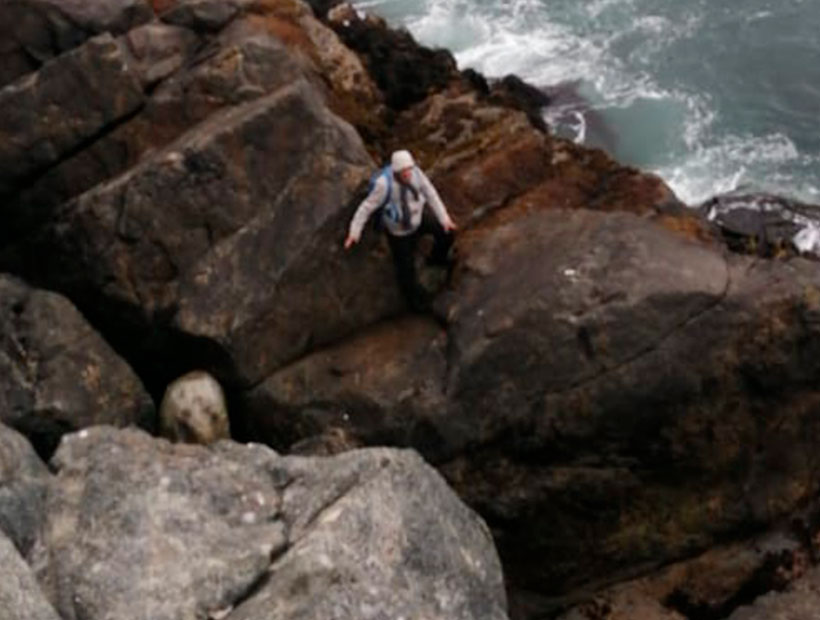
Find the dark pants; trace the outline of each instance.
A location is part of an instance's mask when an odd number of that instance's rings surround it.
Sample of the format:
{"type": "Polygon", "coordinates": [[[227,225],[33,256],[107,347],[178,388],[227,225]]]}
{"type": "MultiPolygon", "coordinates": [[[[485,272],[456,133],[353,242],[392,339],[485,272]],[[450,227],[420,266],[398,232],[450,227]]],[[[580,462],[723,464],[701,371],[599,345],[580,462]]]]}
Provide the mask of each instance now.
{"type": "Polygon", "coordinates": [[[448,252],[454,241],[453,235],[446,232],[436,218],[425,211],[419,228],[411,234],[404,236],[395,236],[387,233],[388,240],[391,248],[399,287],[411,308],[416,311],[425,311],[429,306],[429,296],[417,281],[415,265],[415,251],[420,237],[427,234],[433,235],[434,244],[427,263],[444,266],[448,265],[448,252]]]}

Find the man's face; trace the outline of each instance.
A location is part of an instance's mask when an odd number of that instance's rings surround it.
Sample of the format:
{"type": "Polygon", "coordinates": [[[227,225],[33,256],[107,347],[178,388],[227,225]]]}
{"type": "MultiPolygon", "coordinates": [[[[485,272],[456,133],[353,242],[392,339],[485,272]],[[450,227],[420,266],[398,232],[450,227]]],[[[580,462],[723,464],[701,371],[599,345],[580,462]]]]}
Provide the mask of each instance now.
{"type": "Polygon", "coordinates": [[[400,181],[406,184],[409,184],[412,178],[412,167],[408,167],[398,171],[397,175],[400,181]]]}

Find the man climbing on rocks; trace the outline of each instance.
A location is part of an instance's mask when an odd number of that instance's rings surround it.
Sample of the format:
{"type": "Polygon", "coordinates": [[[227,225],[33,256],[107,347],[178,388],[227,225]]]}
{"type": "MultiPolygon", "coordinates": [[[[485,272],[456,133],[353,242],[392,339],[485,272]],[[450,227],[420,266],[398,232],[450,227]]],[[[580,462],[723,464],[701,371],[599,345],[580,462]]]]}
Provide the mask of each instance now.
{"type": "Polygon", "coordinates": [[[359,241],[365,224],[372,214],[377,213],[378,222],[386,231],[392,253],[399,286],[413,311],[425,311],[429,305],[428,295],[416,279],[414,252],[419,239],[422,235],[429,234],[434,237],[434,245],[427,263],[448,266],[448,253],[453,242],[453,234],[457,227],[449,215],[435,188],[423,171],[415,165],[412,155],[406,150],[393,152],[390,164],[374,175],[368,195],[359,206],[351,221],[344,247],[348,250],[359,241]],[[424,209],[425,205],[429,206],[436,218],[424,209]]]}

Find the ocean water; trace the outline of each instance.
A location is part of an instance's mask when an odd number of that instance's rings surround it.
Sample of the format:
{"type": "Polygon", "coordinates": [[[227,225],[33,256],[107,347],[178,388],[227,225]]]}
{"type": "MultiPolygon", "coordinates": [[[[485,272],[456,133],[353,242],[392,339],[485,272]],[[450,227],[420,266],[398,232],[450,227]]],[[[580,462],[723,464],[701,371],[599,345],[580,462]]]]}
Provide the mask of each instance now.
{"type": "Polygon", "coordinates": [[[381,15],[394,25],[407,27],[423,44],[451,49],[461,68],[474,68],[493,78],[513,72],[553,94],[555,104],[545,112],[554,132],[585,144],[603,147],[620,161],[660,174],[686,204],[695,205],[714,195],[735,190],[768,192],[816,204],[820,202],[820,0],[372,0],[355,3],[360,8],[381,15]]]}

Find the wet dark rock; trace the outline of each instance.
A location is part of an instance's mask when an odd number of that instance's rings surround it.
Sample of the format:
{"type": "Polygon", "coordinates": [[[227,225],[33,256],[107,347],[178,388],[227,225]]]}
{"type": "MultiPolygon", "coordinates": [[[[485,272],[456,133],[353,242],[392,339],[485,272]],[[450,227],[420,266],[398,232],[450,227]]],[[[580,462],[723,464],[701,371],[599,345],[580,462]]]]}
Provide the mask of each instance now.
{"type": "MultiPolygon", "coordinates": [[[[820,207],[803,203],[782,197],[764,194],[735,193],[716,196],[699,206],[698,210],[701,215],[718,225],[728,246],[732,251],[768,256],[794,254],[801,250],[798,234],[809,226],[817,228],[820,224],[820,207]]],[[[808,240],[806,251],[817,252],[816,245],[808,240]]]]}
{"type": "Polygon", "coordinates": [[[94,34],[108,32],[117,36],[151,20],[154,16],[151,4],[148,0],[107,0],[103,2],[83,0],[39,0],[23,0],[17,4],[44,5],[49,4],[58,8],[77,26],[89,33],[94,34]]]}
{"type": "Polygon", "coordinates": [[[213,372],[230,384],[251,385],[313,346],[338,338],[401,308],[390,263],[375,256],[373,238],[348,256],[340,246],[354,198],[373,165],[353,129],[326,110],[318,94],[304,82],[214,116],[125,174],[69,203],[44,231],[7,251],[6,259],[34,279],[69,294],[100,327],[149,372],[159,372],[162,386],[195,364],[213,372]],[[163,369],[161,362],[162,349],[186,352],[163,369]]]}
{"type": "Polygon", "coordinates": [[[45,64],[39,71],[0,90],[0,195],[7,194],[28,177],[55,163],[98,133],[135,111],[143,103],[144,97],[138,79],[127,63],[121,44],[108,35],[101,35],[78,48],[45,64]]]}
{"type": "Polygon", "coordinates": [[[493,84],[491,92],[492,100],[502,105],[523,111],[534,126],[545,133],[548,129],[543,116],[543,109],[550,104],[551,100],[545,92],[527,83],[516,75],[509,75],[493,84]]]}
{"type": "MultiPolygon", "coordinates": [[[[306,357],[269,377],[245,396],[242,408],[252,429],[249,435],[260,438],[281,449],[288,449],[304,438],[318,438],[311,442],[313,451],[325,451],[329,440],[334,437],[348,445],[390,445],[413,446],[430,458],[447,443],[441,436],[447,432],[448,419],[444,385],[446,370],[446,333],[434,320],[419,317],[402,319],[378,325],[339,345],[306,357]]],[[[309,445],[302,441],[297,448],[304,453],[309,445]]]]}
{"type": "Polygon", "coordinates": [[[371,450],[348,453],[332,459],[283,458],[263,446],[222,442],[208,449],[198,446],[172,445],[134,430],[94,429],[67,437],[52,461],[59,472],[49,502],[47,523],[34,560],[40,582],[63,616],[93,619],[128,616],[157,620],[226,615],[243,620],[278,617],[363,619],[410,617],[502,620],[507,617],[500,568],[489,533],[477,516],[458,501],[437,473],[411,452],[371,450]]]}
{"type": "Polygon", "coordinates": [[[462,76],[472,88],[480,94],[485,96],[490,94],[490,88],[488,80],[480,73],[472,69],[466,69],[461,72],[462,76]]]}
{"type": "Polygon", "coordinates": [[[130,368],[92,328],[68,300],[57,294],[31,288],[15,278],[2,275],[0,281],[0,420],[28,436],[41,454],[50,455],[62,434],[96,424],[106,423],[121,426],[136,424],[151,428],[154,423],[154,407],[141,382],[130,368]]]}
{"type": "Polygon", "coordinates": [[[343,3],[344,0],[307,0],[307,2],[311,7],[318,18],[324,18],[330,10],[338,5],[343,3]]]}
{"type": "Polygon", "coordinates": [[[587,600],[558,616],[559,620],[681,620],[694,618],[700,620],[721,620],[731,617],[739,609],[754,605],[759,598],[777,598],[776,593],[800,587],[799,583],[816,563],[818,547],[818,522],[816,509],[801,510],[788,524],[782,522],[766,533],[751,538],[716,547],[697,557],[667,566],[635,579],[603,589],[587,600]]]}
{"type": "Polygon", "coordinates": [[[198,32],[217,31],[226,26],[240,11],[239,3],[220,0],[176,0],[170,8],[160,14],[160,19],[167,23],[188,28],[198,32]]]}
{"type": "Polygon", "coordinates": [[[0,538],[5,534],[22,555],[30,550],[44,518],[45,498],[50,475],[45,465],[36,454],[26,438],[0,422],[0,538]]]}
{"type": "Polygon", "coordinates": [[[121,34],[152,19],[153,13],[150,5],[144,0],[112,0],[104,2],[91,2],[83,0],[4,0],[0,6],[0,88],[27,73],[38,70],[45,62],[81,44],[92,36],[103,33],[121,34]]]}
{"type": "Polygon", "coordinates": [[[408,32],[389,29],[384,21],[368,15],[365,19],[356,19],[333,24],[334,30],[348,47],[362,56],[370,74],[383,93],[387,104],[392,109],[401,111],[422,100],[432,93],[443,89],[458,76],[455,60],[450,52],[443,50],[433,50],[419,45],[408,32]]]}
{"type": "MultiPolygon", "coordinates": [[[[250,36],[241,23],[220,35],[220,44],[215,50],[195,56],[196,62],[188,70],[172,74],[156,88],[138,114],[53,168],[6,202],[5,209],[8,214],[0,239],[18,239],[46,222],[60,205],[99,184],[122,173],[139,162],[145,155],[163,147],[217,111],[258,98],[300,79],[305,74],[305,66],[297,60],[274,37],[250,36]]],[[[131,31],[125,38],[130,54],[137,59],[135,65],[143,82],[151,81],[183,62],[191,62],[187,55],[196,38],[188,30],[166,25],[151,24],[131,31]]]]}

